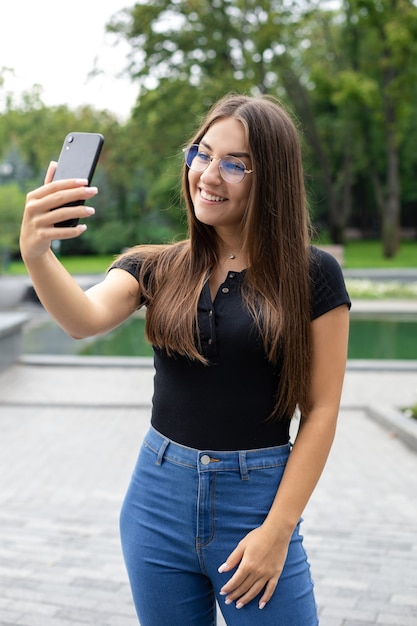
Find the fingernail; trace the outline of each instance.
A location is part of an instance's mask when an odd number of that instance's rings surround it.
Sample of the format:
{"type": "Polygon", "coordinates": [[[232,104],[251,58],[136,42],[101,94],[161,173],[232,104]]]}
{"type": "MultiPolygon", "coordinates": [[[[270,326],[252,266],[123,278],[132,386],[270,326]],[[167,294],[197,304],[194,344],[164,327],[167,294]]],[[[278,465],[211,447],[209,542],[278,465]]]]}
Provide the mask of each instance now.
{"type": "Polygon", "coordinates": [[[266,602],[261,602],[259,605],[259,609],[261,610],[266,606],[266,602]]]}
{"type": "Polygon", "coordinates": [[[92,196],[97,194],[98,192],[98,188],[96,187],[87,187],[85,191],[86,191],[87,194],[92,196]]]}
{"type": "Polygon", "coordinates": [[[82,232],[86,231],[87,229],[87,225],[85,224],[79,224],[78,227],[79,231],[82,232]]]}
{"type": "Polygon", "coordinates": [[[242,602],[238,602],[237,604],[236,602],[236,609],[240,609],[243,608],[244,604],[242,602]]]}
{"type": "Polygon", "coordinates": [[[232,602],[232,600],[228,598],[226,598],[225,603],[226,605],[230,605],[232,602]]]}
{"type": "Polygon", "coordinates": [[[222,596],[228,595],[227,594],[227,592],[223,591],[221,591],[218,593],[222,596]]]}
{"type": "Polygon", "coordinates": [[[223,563],[218,569],[218,570],[219,573],[223,573],[225,571],[227,567],[227,563],[223,563]]]}
{"type": "Polygon", "coordinates": [[[85,179],[81,178],[79,179],[75,179],[75,183],[81,185],[88,185],[88,179],[85,179]]]}
{"type": "Polygon", "coordinates": [[[95,209],[93,207],[87,206],[85,208],[86,213],[90,215],[96,214],[95,213],[95,209]]]}

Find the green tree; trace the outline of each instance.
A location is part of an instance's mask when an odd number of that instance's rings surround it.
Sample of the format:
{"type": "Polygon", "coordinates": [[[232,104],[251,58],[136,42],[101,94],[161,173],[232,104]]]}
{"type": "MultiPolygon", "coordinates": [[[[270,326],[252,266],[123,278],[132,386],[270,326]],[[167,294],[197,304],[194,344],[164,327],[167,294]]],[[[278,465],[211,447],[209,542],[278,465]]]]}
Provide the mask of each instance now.
{"type": "MultiPolygon", "coordinates": [[[[105,111],[98,111],[87,105],[71,111],[67,106],[47,107],[42,103],[40,90],[36,86],[17,101],[8,94],[4,113],[0,117],[0,165],[7,169],[8,175],[3,177],[3,182],[17,183],[24,192],[42,183],[49,162],[58,158],[62,143],[66,134],[73,131],[99,131],[105,135],[105,143],[94,181],[100,188],[100,193],[95,200],[96,216],[93,223],[98,230],[109,221],[116,220],[128,231],[131,226],[126,219],[127,208],[121,218],[121,213],[125,208],[119,200],[121,196],[120,188],[125,188],[127,184],[126,173],[118,164],[122,161],[129,150],[123,142],[123,137],[127,137],[122,126],[114,116],[105,111]],[[117,175],[120,181],[116,186],[117,175]],[[123,154],[123,159],[118,155],[123,154]]],[[[65,253],[78,252],[92,252],[97,238],[90,237],[90,232],[88,236],[63,243],[62,248],[65,253]]],[[[24,200],[20,206],[23,210],[24,200]]],[[[118,253],[119,247],[113,250],[118,253]]],[[[111,241],[107,236],[106,241],[111,241]]]]}
{"type": "MultiPolygon", "coordinates": [[[[154,5],[137,4],[110,23],[109,29],[128,40],[132,47],[129,70],[133,79],[139,81],[142,91],[138,101],[137,114],[146,117],[146,128],[152,118],[158,121],[155,131],[165,140],[168,128],[170,137],[182,137],[179,125],[183,120],[189,126],[184,114],[194,123],[194,114],[203,112],[212,101],[227,92],[234,90],[251,93],[272,93],[285,98],[302,122],[304,135],[312,153],[311,162],[320,164],[314,172],[323,185],[328,211],[328,219],[334,241],[342,240],[348,209],[341,213],[337,189],[341,176],[336,176],[332,148],[327,130],[323,132],[317,121],[311,85],[309,62],[312,55],[319,61],[327,55],[323,45],[323,28],[317,27],[325,21],[316,19],[320,13],[312,2],[298,2],[239,0],[185,0],[181,2],[162,0],[154,5]],[[147,104],[152,102],[152,111],[147,114],[147,104]],[[184,93],[193,97],[181,98],[184,93]],[[165,98],[166,93],[174,97],[165,98]]],[[[164,151],[171,148],[168,140],[162,143],[164,151]]],[[[162,142],[152,142],[153,147],[162,142]]],[[[147,133],[146,140],[153,138],[147,133]]]]}
{"type": "MultiPolygon", "coordinates": [[[[131,45],[129,70],[133,79],[138,81],[142,91],[138,101],[138,111],[146,99],[155,101],[154,118],[166,107],[158,98],[160,86],[167,80],[172,93],[186,84],[196,88],[192,104],[199,110],[227,91],[268,92],[284,97],[300,119],[308,148],[308,173],[312,178],[313,196],[316,213],[322,214],[326,206],[326,218],[334,241],[343,241],[344,229],[350,213],[353,199],[364,181],[373,194],[372,205],[378,207],[385,255],[390,257],[397,250],[400,218],[399,152],[414,90],[416,66],[415,49],[416,7],[410,0],[347,0],[337,7],[308,1],[301,3],[278,0],[259,2],[252,0],[161,0],[154,4],[138,3],[109,25],[109,29],[128,40],[131,45]]],[[[162,118],[161,132],[169,128],[162,118]]]]}
{"type": "Polygon", "coordinates": [[[367,107],[366,114],[362,116],[362,131],[367,143],[367,149],[369,156],[368,164],[381,222],[381,233],[384,253],[387,258],[396,255],[400,241],[401,207],[400,152],[406,139],[411,117],[415,115],[415,85],[417,74],[417,6],[410,0],[391,0],[384,2],[377,0],[351,0],[344,3],[350,31],[354,39],[356,64],[354,68],[354,76],[359,81],[366,81],[373,92],[373,96],[367,107]]]}

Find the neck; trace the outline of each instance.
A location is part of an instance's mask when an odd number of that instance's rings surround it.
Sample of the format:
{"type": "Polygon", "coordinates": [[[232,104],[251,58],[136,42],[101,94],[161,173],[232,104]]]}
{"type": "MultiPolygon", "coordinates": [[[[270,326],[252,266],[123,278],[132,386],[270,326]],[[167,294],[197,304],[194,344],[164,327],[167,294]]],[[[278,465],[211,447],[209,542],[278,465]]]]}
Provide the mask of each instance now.
{"type": "Polygon", "coordinates": [[[219,238],[218,243],[218,259],[226,259],[233,260],[242,257],[243,252],[242,249],[242,242],[238,238],[234,238],[226,239],[219,238]]]}

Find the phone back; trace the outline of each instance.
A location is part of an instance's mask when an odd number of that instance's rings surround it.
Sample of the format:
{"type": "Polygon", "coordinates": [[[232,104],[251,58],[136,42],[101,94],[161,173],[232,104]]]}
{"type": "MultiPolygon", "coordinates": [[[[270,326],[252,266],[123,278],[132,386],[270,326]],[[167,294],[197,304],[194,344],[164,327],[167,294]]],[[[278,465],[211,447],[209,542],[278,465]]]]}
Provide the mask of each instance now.
{"type": "MultiPolygon", "coordinates": [[[[96,133],[71,132],[67,135],[64,141],[58,161],[53,180],[59,180],[75,178],[84,179],[88,179],[88,185],[90,185],[101,151],[104,141],[103,135],[96,133]]],[[[66,227],[78,225],[78,218],[74,218],[56,223],[55,227],[66,227]]],[[[75,201],[67,204],[66,206],[73,206],[84,204],[84,201],[75,201]]]]}
{"type": "Polygon", "coordinates": [[[68,134],[64,141],[54,177],[54,180],[59,180],[73,178],[86,178],[91,183],[92,177],[99,158],[104,139],[102,135],[98,133],[90,133],[74,132],[68,134]]]}

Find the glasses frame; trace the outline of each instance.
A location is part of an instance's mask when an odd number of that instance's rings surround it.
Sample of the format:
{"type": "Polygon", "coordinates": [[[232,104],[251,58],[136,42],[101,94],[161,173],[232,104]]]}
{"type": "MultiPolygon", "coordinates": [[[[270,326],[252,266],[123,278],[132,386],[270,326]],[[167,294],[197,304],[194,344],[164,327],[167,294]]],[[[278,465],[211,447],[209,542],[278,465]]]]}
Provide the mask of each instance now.
{"type": "Polygon", "coordinates": [[[226,155],[223,157],[218,157],[214,155],[209,155],[206,151],[205,153],[209,159],[207,163],[203,168],[199,169],[194,168],[188,162],[188,157],[191,149],[196,147],[197,151],[191,162],[192,164],[196,157],[198,152],[201,151],[200,144],[191,144],[183,149],[184,159],[186,166],[192,171],[198,173],[205,172],[214,159],[219,162],[219,172],[222,179],[226,182],[230,184],[238,184],[243,181],[247,173],[248,174],[253,173],[254,169],[247,169],[245,164],[240,158],[230,155],[226,155]],[[221,164],[223,160],[228,158],[233,159],[242,165],[242,179],[233,181],[225,178],[224,172],[224,168],[222,168],[221,164]]]}

